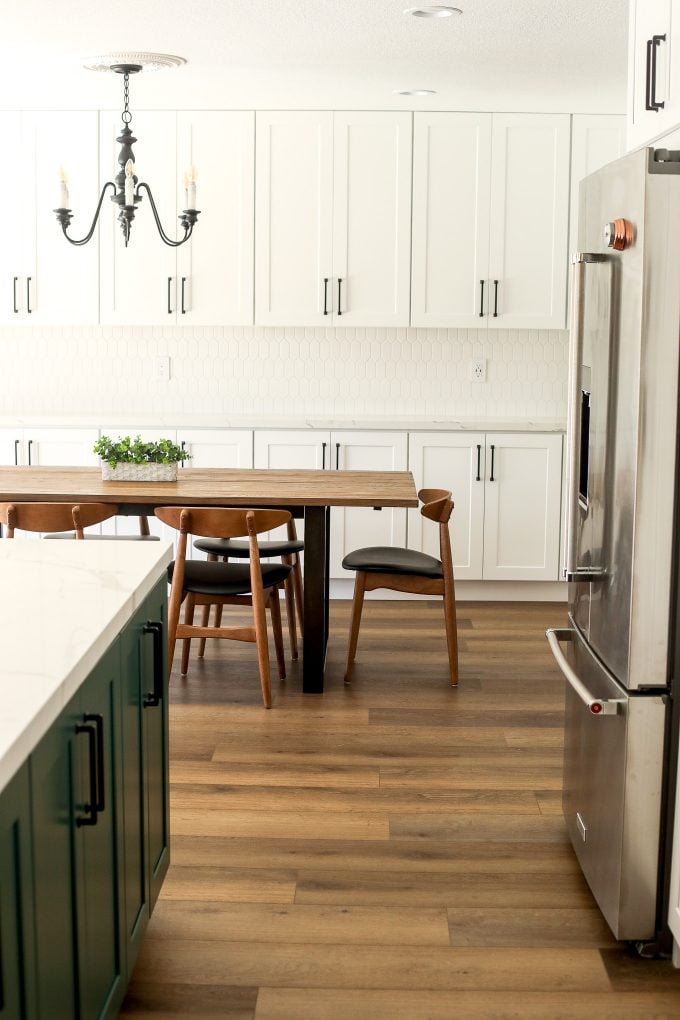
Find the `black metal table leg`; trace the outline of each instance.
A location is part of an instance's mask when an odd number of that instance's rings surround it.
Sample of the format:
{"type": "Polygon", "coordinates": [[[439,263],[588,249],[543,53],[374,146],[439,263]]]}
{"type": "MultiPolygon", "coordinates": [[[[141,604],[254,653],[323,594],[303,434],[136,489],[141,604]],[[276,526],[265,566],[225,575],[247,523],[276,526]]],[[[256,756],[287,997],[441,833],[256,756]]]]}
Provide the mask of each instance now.
{"type": "Polygon", "coordinates": [[[328,594],[329,508],[322,506],[305,507],[304,601],[303,671],[303,693],[323,693],[325,657],[328,634],[328,594]]]}

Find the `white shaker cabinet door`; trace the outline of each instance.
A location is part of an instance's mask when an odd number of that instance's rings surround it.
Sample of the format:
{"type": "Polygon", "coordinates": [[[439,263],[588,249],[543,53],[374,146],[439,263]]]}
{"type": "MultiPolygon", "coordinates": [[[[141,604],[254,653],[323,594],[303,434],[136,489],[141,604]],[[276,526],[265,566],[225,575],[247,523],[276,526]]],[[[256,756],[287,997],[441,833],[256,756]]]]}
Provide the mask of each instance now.
{"type": "Polygon", "coordinates": [[[238,469],[248,469],[253,467],[253,434],[251,430],[225,429],[195,429],[179,428],[177,432],[177,441],[190,455],[183,466],[194,469],[211,468],[238,469]]]}
{"type": "MultiPolygon", "coordinates": [[[[312,429],[286,430],[256,430],[254,434],[254,468],[290,470],[294,469],[313,470],[329,468],[331,439],[330,432],[312,429]]],[[[287,538],[286,528],[280,528],[268,534],[268,538],[280,540],[287,538]]],[[[297,519],[296,524],[297,537],[304,538],[304,521],[297,519]]]]}
{"type": "Polygon", "coordinates": [[[32,466],[95,466],[99,464],[99,458],[92,448],[99,437],[98,429],[60,428],[24,428],[24,443],[26,451],[26,463],[32,466]]]}
{"type": "Polygon", "coordinates": [[[566,114],[494,114],[492,145],[491,220],[489,278],[489,327],[494,328],[564,328],[566,313],[567,258],[569,193],[570,116],[566,114]]]}
{"type": "Polygon", "coordinates": [[[196,170],[197,203],[201,211],[191,240],[178,249],[177,275],[178,279],[177,320],[180,325],[251,325],[253,321],[254,183],[254,113],[250,111],[180,111],[177,115],[177,149],[178,215],[185,206],[186,198],[182,182],[184,173],[196,170]]]}
{"type": "Polygon", "coordinates": [[[572,143],[571,166],[570,209],[569,256],[578,250],[579,188],[581,181],[590,174],[616,159],[625,152],[626,121],[624,115],[574,115],[572,119],[572,143]]]}
{"type": "Polygon", "coordinates": [[[316,326],[330,325],[332,308],[332,232],[333,114],[329,112],[258,112],[256,117],[255,306],[255,322],[259,325],[316,326]]]}
{"type": "Polygon", "coordinates": [[[487,113],[439,113],[415,113],[414,122],[412,280],[411,325],[416,326],[486,328],[489,303],[488,277],[492,115],[487,113]]]}
{"type": "Polygon", "coordinates": [[[0,430],[0,466],[16,466],[24,464],[23,427],[2,427],[0,430]]]}
{"type": "MultiPolygon", "coordinates": [[[[129,242],[126,248],[118,216],[118,206],[110,201],[110,189],[105,197],[100,217],[100,258],[101,320],[102,324],[153,325],[175,323],[179,295],[176,283],[176,250],[164,244],[158,233],[148,195],[143,192],[132,223],[129,242]]],[[[176,113],[167,111],[135,111],[131,127],[139,141],[133,144],[136,176],[151,188],[163,228],[171,238],[177,239],[183,234],[177,218],[176,113]]],[[[122,126],[119,114],[107,112],[100,115],[100,169],[102,182],[113,180],[120,169],[117,161],[121,146],[116,140],[122,126]]]]}
{"type": "Polygon", "coordinates": [[[412,114],[404,112],[335,112],[334,116],[333,179],[333,276],[332,296],[333,322],[335,326],[409,326],[410,299],[411,189],[412,114]]]}
{"type": "Polygon", "coordinates": [[[628,149],[634,149],[659,137],[680,123],[680,63],[676,50],[680,41],[680,27],[677,23],[677,4],[670,0],[631,0],[629,10],[628,124],[627,143],[628,149]]]}
{"type": "MultiPolygon", "coordinates": [[[[330,548],[330,578],[353,578],[356,572],[342,569],[342,560],[346,554],[356,549],[371,546],[406,546],[406,512],[405,508],[335,507],[331,509],[330,548]]],[[[407,471],[407,434],[399,432],[359,431],[331,432],[332,468],[342,470],[407,471]]]]}
{"type": "Polygon", "coordinates": [[[562,464],[562,434],[486,434],[486,466],[483,576],[485,580],[539,580],[554,581],[558,579],[562,464]]]}
{"type": "Polygon", "coordinates": [[[72,245],[65,238],[54,211],[59,206],[61,167],[68,178],[69,203],[73,217],[68,232],[70,237],[81,240],[89,232],[100,193],[98,149],[98,124],[96,111],[23,114],[25,166],[34,170],[33,207],[24,226],[32,235],[32,252],[27,261],[26,310],[32,325],[53,324],[97,324],[99,320],[99,272],[97,232],[85,246],[72,245]]]}
{"type": "Polygon", "coordinates": [[[24,255],[26,226],[23,222],[24,193],[25,183],[23,166],[21,173],[17,173],[17,166],[21,164],[21,115],[17,112],[4,112],[0,113],[0,136],[3,142],[3,152],[12,154],[12,158],[0,158],[0,190],[5,199],[3,211],[3,242],[0,246],[0,325],[14,325],[23,320],[25,311],[26,263],[24,255]]]}
{"type": "MultiPolygon", "coordinates": [[[[409,434],[409,468],[413,474],[417,490],[424,488],[441,488],[451,490],[454,507],[449,524],[455,580],[482,580],[484,533],[485,434],[453,432],[430,433],[422,432],[409,434]]],[[[423,517],[419,509],[408,509],[408,547],[440,558],[438,526],[423,517]]]]}

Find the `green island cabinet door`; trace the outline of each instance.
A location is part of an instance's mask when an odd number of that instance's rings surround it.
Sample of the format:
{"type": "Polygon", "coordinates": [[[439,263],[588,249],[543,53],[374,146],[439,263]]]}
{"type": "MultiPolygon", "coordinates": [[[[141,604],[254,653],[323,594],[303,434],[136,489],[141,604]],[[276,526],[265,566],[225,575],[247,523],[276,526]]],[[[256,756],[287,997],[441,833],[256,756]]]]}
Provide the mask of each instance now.
{"type": "Polygon", "coordinates": [[[122,781],[122,807],[124,818],[124,878],[125,900],[124,919],[128,974],[132,972],[142,938],[169,864],[167,638],[166,621],[167,584],[162,579],[126,627],[121,638],[122,661],[122,755],[124,766],[122,781]]]}
{"type": "Polygon", "coordinates": [[[0,794],[0,1020],[34,1020],[37,1016],[34,975],[33,897],[30,820],[30,789],[28,764],[25,764],[0,794]]]}
{"type": "Polygon", "coordinates": [[[120,728],[120,639],[116,639],[30,757],[31,776],[38,1016],[55,1020],[107,1020],[116,1016],[124,995],[125,981],[120,890],[123,872],[123,856],[119,838],[121,823],[118,807],[122,761],[117,741],[120,728]]]}

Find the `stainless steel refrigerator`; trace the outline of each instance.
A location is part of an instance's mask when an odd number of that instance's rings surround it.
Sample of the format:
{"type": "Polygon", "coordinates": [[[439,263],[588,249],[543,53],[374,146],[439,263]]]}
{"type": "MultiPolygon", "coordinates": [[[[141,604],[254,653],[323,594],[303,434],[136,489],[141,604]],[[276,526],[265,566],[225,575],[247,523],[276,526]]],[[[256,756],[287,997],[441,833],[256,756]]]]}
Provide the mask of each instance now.
{"type": "Polygon", "coordinates": [[[580,185],[578,252],[573,255],[571,340],[569,383],[565,576],[569,583],[568,626],[547,633],[553,653],[566,680],[566,706],[563,810],[571,841],[596,901],[616,937],[663,947],[667,938],[665,902],[678,723],[673,705],[678,575],[678,388],[680,329],[680,153],[648,149],[631,153],[586,178],[580,185]]]}

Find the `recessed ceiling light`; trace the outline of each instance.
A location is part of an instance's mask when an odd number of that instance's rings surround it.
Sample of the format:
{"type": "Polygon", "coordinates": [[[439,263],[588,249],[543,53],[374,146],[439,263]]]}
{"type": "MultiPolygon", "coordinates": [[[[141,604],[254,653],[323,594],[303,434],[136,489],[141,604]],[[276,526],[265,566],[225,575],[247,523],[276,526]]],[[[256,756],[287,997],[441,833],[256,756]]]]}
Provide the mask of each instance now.
{"type": "Polygon", "coordinates": [[[424,18],[446,18],[455,15],[462,15],[463,11],[459,8],[450,6],[440,5],[409,8],[404,11],[405,14],[410,14],[415,17],[424,18]]]}
{"type": "Polygon", "coordinates": [[[410,89],[406,90],[395,90],[394,94],[406,96],[427,96],[436,94],[436,90],[426,89],[410,89]]]}

